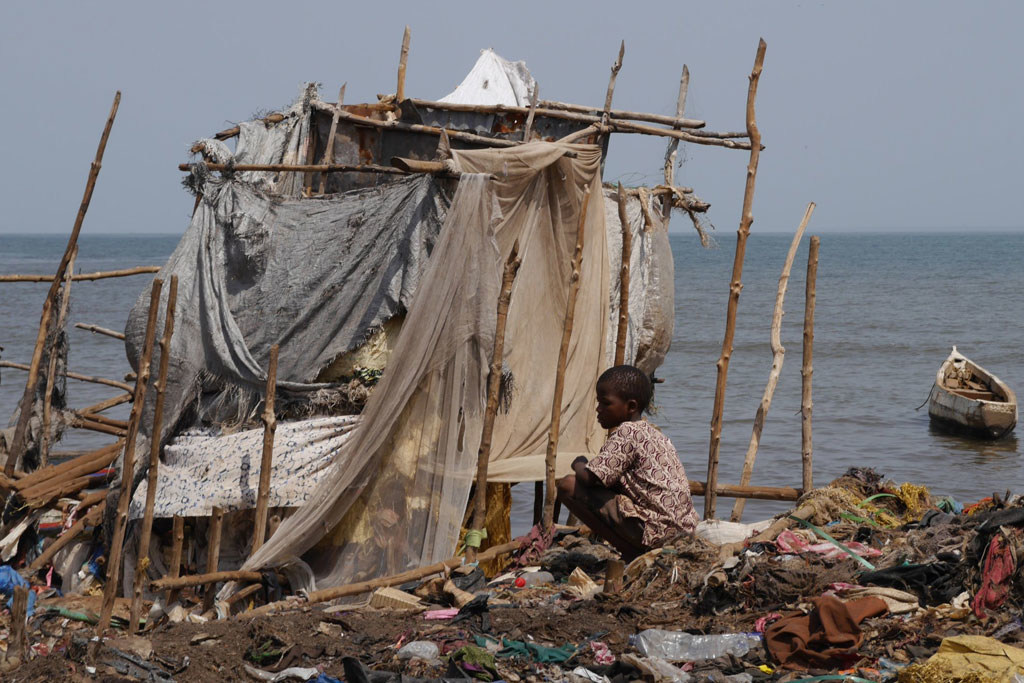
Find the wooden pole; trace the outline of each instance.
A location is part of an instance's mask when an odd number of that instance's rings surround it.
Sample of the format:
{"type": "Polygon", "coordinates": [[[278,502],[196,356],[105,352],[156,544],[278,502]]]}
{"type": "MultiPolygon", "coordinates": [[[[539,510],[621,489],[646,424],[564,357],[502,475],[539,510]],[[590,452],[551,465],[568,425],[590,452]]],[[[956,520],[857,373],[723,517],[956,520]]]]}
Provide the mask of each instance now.
{"type": "Polygon", "coordinates": [[[756,124],[755,111],[756,94],[767,44],[761,38],[757,51],[754,65],[749,81],[746,111],[746,126],[751,143],[750,158],[748,164],[741,221],[738,231],[727,312],[726,326],[721,355],[717,363],[717,378],[711,425],[707,479],[710,494],[705,497],[704,518],[709,520],[715,518],[716,491],[725,393],[729,362],[731,357],[739,297],[742,286],[742,273],[746,242],[753,219],[752,209],[757,169],[761,147],[761,136],[756,124]]]}
{"type": "Polygon", "coordinates": [[[537,107],[537,102],[539,91],[539,84],[535,82],[531,93],[529,110],[523,132],[523,142],[529,142],[537,107]]]}
{"type": "MultiPolygon", "coordinates": [[[[206,164],[208,170],[221,172],[225,171],[244,172],[253,171],[311,173],[317,172],[321,173],[344,172],[379,173],[398,175],[406,175],[405,171],[395,167],[366,164],[359,165],[343,164],[320,165],[314,164],[239,164],[233,165],[210,163],[206,164]]],[[[181,163],[178,167],[180,171],[187,171],[191,170],[191,164],[181,163]]]]}
{"type": "MultiPolygon", "coordinates": [[[[386,577],[314,591],[308,594],[307,599],[301,604],[305,605],[323,602],[364,593],[383,587],[398,585],[413,580],[418,579],[462,565],[465,558],[461,556],[456,556],[445,561],[386,577]]],[[[507,543],[492,547],[479,554],[478,562],[483,563],[515,550],[524,542],[526,538],[518,538],[507,543]]],[[[279,611],[295,604],[292,600],[281,600],[243,613],[245,617],[257,616],[279,611]]]]}
{"type": "Polygon", "coordinates": [[[95,325],[91,324],[80,323],[75,323],[74,327],[102,335],[114,338],[123,341],[126,339],[125,335],[122,333],[95,325]]]}
{"type": "MultiPolygon", "coordinates": [[[[715,495],[721,497],[778,501],[797,501],[803,494],[805,490],[789,487],[748,486],[730,485],[720,485],[715,486],[715,495]]],[[[691,495],[700,496],[707,496],[708,489],[706,483],[694,480],[689,480],[691,495]]]]}
{"type": "MultiPolygon", "coordinates": [[[[179,576],[182,559],[184,540],[184,518],[175,514],[172,519],[172,539],[171,558],[168,570],[167,578],[173,579],[179,576]]],[[[166,600],[166,604],[171,605],[176,599],[177,591],[173,590],[169,590],[166,600]]]]}
{"type": "Polygon", "coordinates": [[[255,553],[263,544],[265,539],[267,520],[267,511],[271,479],[274,441],[277,423],[275,412],[276,381],[278,361],[279,346],[276,344],[271,347],[267,377],[264,411],[261,417],[264,425],[264,434],[260,474],[254,525],[254,532],[251,552],[255,553]]]}
{"type": "Polygon", "coordinates": [[[616,60],[611,69],[611,73],[606,95],[601,122],[602,126],[606,125],[610,117],[611,107],[616,79],[622,65],[625,50],[624,40],[620,42],[620,49],[616,60]]]}
{"type": "Polygon", "coordinates": [[[16,666],[26,659],[26,627],[29,586],[16,586],[13,590],[13,597],[10,621],[10,631],[6,656],[6,661],[10,667],[16,666]]]}
{"type": "MultiPolygon", "coordinates": [[[[206,573],[210,574],[218,570],[224,513],[222,507],[214,506],[210,516],[207,555],[206,573]]],[[[202,613],[208,612],[213,606],[216,593],[216,584],[211,584],[204,593],[202,613]]]]}
{"type": "Polygon", "coordinates": [[[614,361],[614,365],[619,366],[625,362],[625,349],[628,330],[631,247],[632,234],[627,214],[627,199],[621,182],[619,182],[617,195],[618,201],[618,212],[621,226],[622,238],[620,277],[620,290],[618,323],[614,361]]]}
{"type": "Polygon", "coordinates": [[[39,447],[39,467],[45,467],[48,463],[50,439],[52,396],[56,381],[57,367],[57,343],[61,330],[65,328],[70,298],[71,277],[73,273],[74,265],[78,251],[77,243],[72,252],[65,275],[64,283],[60,293],[60,301],[58,315],[53,329],[54,333],[48,356],[48,365],[46,377],[46,383],[43,400],[42,425],[39,447]]]}
{"type": "Polygon", "coordinates": [[[19,459],[23,457],[26,447],[34,394],[36,390],[43,349],[55,298],[71,259],[98,177],[105,148],[120,102],[120,91],[115,96],[88,178],[86,187],[69,240],[45,299],[35,346],[25,390],[21,399],[19,417],[8,452],[8,456],[4,471],[7,476],[11,476],[19,459]]]}
{"type": "MultiPolygon", "coordinates": [[[[781,326],[784,313],[783,306],[791,269],[802,237],[815,208],[815,202],[810,202],[793,238],[779,279],[770,332],[770,346],[773,356],[768,380],[756,413],[748,448],[746,452],[739,485],[745,486],[750,483],[763,428],[778,381],[784,361],[785,349],[781,341],[781,326]]],[[[740,522],[745,504],[744,499],[738,499],[734,504],[730,522],[740,522]]]]}
{"type": "Polygon", "coordinates": [[[492,138],[456,130],[425,125],[408,123],[398,120],[380,120],[351,113],[328,104],[314,101],[313,106],[326,111],[338,110],[339,118],[357,125],[385,129],[392,129],[415,133],[439,136],[444,130],[451,140],[459,140],[489,147],[513,147],[522,143],[518,140],[507,140],[499,138],[492,138]]]}
{"type": "MultiPolygon", "coordinates": [[[[674,178],[679,140],[674,138],[669,141],[664,162],[664,177],[665,185],[670,187],[674,186],[674,178]]],[[[689,76],[688,66],[684,64],[680,80],[676,111],[676,119],[682,119],[688,90],[689,76]]],[[[673,201],[673,195],[662,195],[662,219],[667,224],[670,217],[673,201]]],[[[679,128],[676,124],[673,128],[679,128]]]]}
{"type": "Polygon", "coordinates": [[[563,333],[557,362],[548,441],[545,460],[546,488],[542,524],[544,529],[551,529],[554,522],[554,510],[556,497],[555,484],[555,463],[558,443],[564,386],[564,380],[569,344],[573,326],[575,304],[579,288],[583,251],[584,230],[590,196],[590,186],[584,192],[581,204],[575,249],[571,265],[572,271],[570,278],[563,329],[563,333]]]}
{"type": "Polygon", "coordinates": [[[159,370],[155,387],[156,395],[151,433],[149,467],[147,474],[147,493],[142,524],[140,531],[129,623],[129,633],[136,633],[139,629],[144,582],[149,563],[150,544],[157,488],[161,444],[162,422],[170,352],[170,344],[174,328],[178,282],[178,275],[172,275],[167,300],[163,334],[159,342],[160,350],[159,370]]]}
{"type": "MultiPolygon", "coordinates": [[[[70,278],[74,281],[93,281],[103,279],[122,277],[143,274],[156,273],[160,271],[160,266],[144,266],[117,270],[75,274],[70,278]]],[[[33,282],[52,282],[56,279],[50,275],[32,274],[30,275],[0,275],[0,283],[33,282]]]]}
{"type": "Polygon", "coordinates": [[[155,336],[156,321],[163,281],[155,278],[152,286],[149,310],[142,354],[140,359],[133,404],[127,433],[121,470],[121,481],[112,541],[107,556],[106,582],[104,586],[101,615],[96,628],[96,636],[101,640],[109,627],[118,587],[134,472],[135,443],[141,422],[150,372],[150,364],[155,336]]]}
{"type": "Polygon", "coordinates": [[[79,413],[93,416],[118,405],[130,402],[132,398],[132,394],[128,393],[124,393],[89,406],[78,411],[79,413]]]}
{"type": "Polygon", "coordinates": [[[805,311],[803,331],[802,390],[801,410],[802,418],[802,485],[804,490],[809,491],[813,489],[812,464],[812,385],[813,363],[814,317],[816,302],[816,278],[820,240],[818,236],[811,236],[810,241],[807,270],[805,302],[805,311]]]}
{"type": "MultiPolygon", "coordinates": [[[[322,165],[329,166],[334,162],[334,144],[339,118],[336,111],[332,116],[332,121],[322,162],[322,165]]],[[[343,103],[347,83],[342,85],[339,91],[337,106],[339,112],[343,103]]],[[[326,190],[327,177],[328,173],[321,173],[319,191],[320,194],[325,194],[326,190]]]]}
{"type": "Polygon", "coordinates": [[[167,590],[178,590],[188,587],[204,586],[221,582],[230,581],[262,582],[262,575],[259,571],[234,570],[232,571],[214,571],[203,574],[180,577],[166,577],[150,582],[150,589],[154,591],[167,590]]]}
{"type": "Polygon", "coordinates": [[[405,26],[401,48],[397,79],[396,96],[396,103],[401,103],[405,98],[405,82],[411,35],[410,26],[405,26]]]}
{"type": "MultiPolygon", "coordinates": [[[[133,387],[123,382],[98,377],[83,375],[79,373],[71,372],[67,372],[66,377],[80,381],[95,383],[110,386],[128,391],[133,391],[133,387]]],[[[31,371],[30,366],[28,365],[7,361],[0,360],[0,368],[5,368],[16,369],[26,371],[31,371]]]]}
{"type": "MultiPolygon", "coordinates": [[[[662,124],[680,128],[693,129],[705,128],[706,122],[701,120],[684,119],[680,116],[674,117],[670,116],[613,109],[609,112],[612,119],[623,119],[662,124]]],[[[592,114],[600,111],[595,107],[566,103],[555,101],[543,100],[538,103],[542,108],[547,109],[586,114],[592,114]]]]}
{"type": "MultiPolygon", "coordinates": [[[[498,406],[502,372],[504,339],[511,294],[513,283],[521,263],[518,253],[519,243],[516,239],[505,263],[497,306],[496,327],[488,378],[488,395],[478,455],[474,514],[470,527],[471,531],[483,530],[486,520],[487,476],[493,430],[498,406]]],[[[467,541],[466,555],[468,563],[475,561],[479,545],[473,546],[467,541]]]]}

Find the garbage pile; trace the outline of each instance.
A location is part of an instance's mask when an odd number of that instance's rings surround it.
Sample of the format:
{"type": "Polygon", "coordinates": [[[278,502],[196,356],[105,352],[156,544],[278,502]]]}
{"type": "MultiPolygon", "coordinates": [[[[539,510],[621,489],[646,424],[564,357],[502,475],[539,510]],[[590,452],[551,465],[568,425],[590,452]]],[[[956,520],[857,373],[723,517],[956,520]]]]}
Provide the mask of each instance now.
{"type": "MultiPolygon", "coordinates": [[[[622,569],[615,552],[582,529],[563,530],[546,550],[538,547],[538,533],[490,577],[471,565],[367,594],[359,604],[298,603],[298,609],[256,617],[242,613],[229,620],[152,614],[145,632],[106,642],[95,659],[84,654],[99,603],[86,596],[56,596],[46,585],[37,585],[27,630],[29,659],[16,670],[17,680],[118,675],[118,680],[282,680],[402,682],[445,681],[704,681],[728,682],[830,680],[923,682],[952,681],[1010,681],[1024,674],[1024,587],[1019,566],[1024,510],[1021,498],[993,496],[965,507],[953,499],[934,497],[920,485],[888,483],[871,470],[854,469],[827,487],[810,492],[790,511],[760,525],[702,524],[699,535],[647,552],[622,569]],[[748,536],[730,542],[728,532],[748,536]]],[[[0,568],[0,590],[8,597],[21,577],[9,567],[0,568]]],[[[265,590],[248,596],[249,608],[276,598],[265,590]]],[[[10,616],[4,615],[1,647],[10,648],[10,616]]]]}

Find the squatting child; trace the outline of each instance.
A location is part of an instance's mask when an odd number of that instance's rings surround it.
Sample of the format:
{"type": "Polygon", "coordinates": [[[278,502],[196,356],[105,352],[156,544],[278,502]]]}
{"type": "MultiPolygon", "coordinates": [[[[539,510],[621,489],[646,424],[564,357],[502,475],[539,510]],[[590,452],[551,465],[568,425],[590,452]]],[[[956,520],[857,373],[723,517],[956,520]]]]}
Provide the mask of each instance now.
{"type": "Polygon", "coordinates": [[[593,531],[613,545],[627,562],[639,555],[685,534],[693,533],[698,520],[692,503],[687,477],[671,440],[642,418],[653,394],[650,378],[634,366],[620,365],[606,370],[597,381],[597,419],[601,426],[610,431],[606,443],[592,461],[581,455],[572,464],[573,473],[557,481],[558,496],[562,503],[593,531]]]}

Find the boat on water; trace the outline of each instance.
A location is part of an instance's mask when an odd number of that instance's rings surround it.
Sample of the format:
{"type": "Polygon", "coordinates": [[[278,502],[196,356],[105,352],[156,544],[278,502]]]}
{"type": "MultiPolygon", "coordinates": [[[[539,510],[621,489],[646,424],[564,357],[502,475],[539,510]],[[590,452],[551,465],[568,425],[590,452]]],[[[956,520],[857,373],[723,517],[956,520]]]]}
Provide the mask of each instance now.
{"type": "Polygon", "coordinates": [[[1016,425],[1018,413],[1016,395],[1005,382],[961,354],[955,346],[938,371],[928,399],[928,412],[932,422],[948,429],[983,438],[996,439],[1010,433],[1016,425]]]}

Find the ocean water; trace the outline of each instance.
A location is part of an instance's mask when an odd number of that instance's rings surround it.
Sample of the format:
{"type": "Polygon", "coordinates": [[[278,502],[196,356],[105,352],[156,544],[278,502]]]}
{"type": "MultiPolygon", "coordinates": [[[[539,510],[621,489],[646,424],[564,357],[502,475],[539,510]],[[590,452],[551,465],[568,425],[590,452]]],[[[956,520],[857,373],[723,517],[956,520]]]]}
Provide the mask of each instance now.
{"type": "MultiPolygon", "coordinates": [[[[872,467],[898,482],[913,481],[967,502],[1008,489],[1024,493],[1024,434],[989,443],[964,439],[931,430],[924,403],[938,367],[953,345],[1017,389],[1024,392],[1024,234],[968,232],[960,234],[823,234],[818,272],[814,364],[814,472],[816,484],[824,484],[853,466],[872,467]]],[[[656,422],[672,439],[691,478],[705,480],[711,412],[734,250],[735,232],[716,233],[717,248],[703,249],[693,233],[671,235],[676,271],[676,326],[671,350],[657,375],[666,381],[656,388],[656,422]]],[[[719,476],[721,483],[736,483],[770,367],[769,331],[778,278],[792,236],[755,232],[748,241],[733,356],[728,375],[719,476]]],[[[800,486],[800,375],[807,240],[805,236],[790,277],[782,330],[785,360],[763,433],[753,476],[754,484],[800,486]]],[[[73,284],[70,319],[122,331],[129,308],[150,280],[146,276],[73,284]]],[[[3,359],[29,362],[46,284],[0,284],[0,343],[3,359]]],[[[177,236],[128,237],[84,235],[76,269],[82,272],[164,263],[176,244],[177,236]]],[[[54,273],[66,237],[0,235],[0,273],[54,273]]],[[[72,328],[69,367],[78,372],[121,379],[129,369],[120,341],[72,328]]],[[[0,422],[8,420],[24,387],[25,373],[3,368],[0,372],[0,422]]],[[[81,408],[119,393],[116,389],[69,380],[69,405],[81,408]]],[[[533,486],[514,491],[513,519],[516,530],[529,525],[533,486]]],[[[751,520],[785,509],[785,504],[750,501],[744,518],[751,520]]],[[[107,442],[108,438],[76,431],[60,450],[107,442]]],[[[733,501],[721,499],[718,515],[726,517],[733,501]]],[[[121,406],[109,415],[124,418],[128,406],[121,406]]]]}

